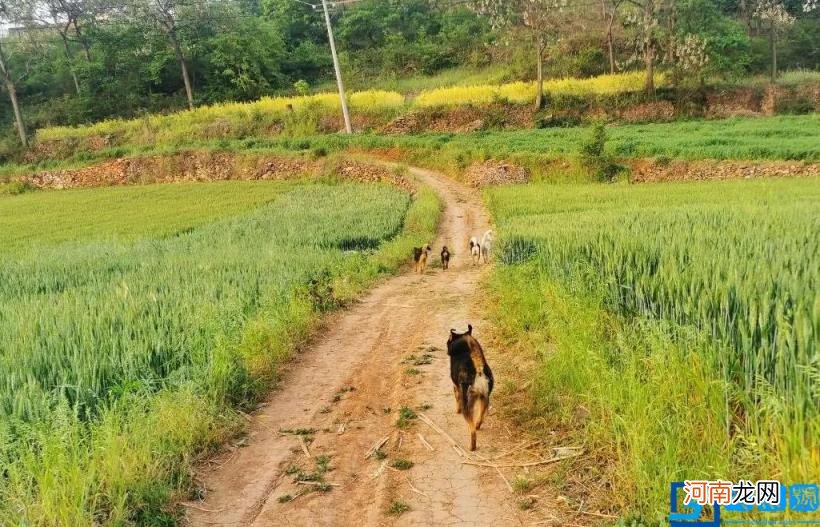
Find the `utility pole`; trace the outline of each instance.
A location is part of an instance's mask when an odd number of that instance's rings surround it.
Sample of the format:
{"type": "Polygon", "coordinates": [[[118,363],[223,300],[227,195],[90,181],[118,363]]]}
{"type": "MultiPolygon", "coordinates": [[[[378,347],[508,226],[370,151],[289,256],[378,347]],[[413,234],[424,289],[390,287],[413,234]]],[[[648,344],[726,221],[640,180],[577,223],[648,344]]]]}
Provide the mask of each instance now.
{"type": "Polygon", "coordinates": [[[343,81],[338,58],[327,4],[327,0],[322,0],[322,4],[327,28],[329,41],[331,49],[334,67],[337,80],[339,94],[341,101],[341,106],[345,124],[345,129],[347,134],[352,134],[352,128],[346,99],[343,81]]]}

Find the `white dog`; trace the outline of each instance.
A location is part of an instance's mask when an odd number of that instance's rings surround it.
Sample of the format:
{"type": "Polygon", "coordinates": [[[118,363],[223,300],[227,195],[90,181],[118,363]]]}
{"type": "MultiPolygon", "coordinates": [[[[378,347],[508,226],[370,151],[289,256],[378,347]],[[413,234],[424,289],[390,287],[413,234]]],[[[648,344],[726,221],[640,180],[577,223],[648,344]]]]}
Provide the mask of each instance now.
{"type": "Polygon", "coordinates": [[[469,242],[470,252],[472,259],[474,264],[480,263],[481,253],[481,248],[476,237],[471,237],[469,242]]]}
{"type": "Polygon", "coordinates": [[[484,234],[480,246],[480,251],[485,263],[489,263],[490,254],[492,250],[493,240],[494,239],[493,235],[492,230],[487,230],[484,234]]]}

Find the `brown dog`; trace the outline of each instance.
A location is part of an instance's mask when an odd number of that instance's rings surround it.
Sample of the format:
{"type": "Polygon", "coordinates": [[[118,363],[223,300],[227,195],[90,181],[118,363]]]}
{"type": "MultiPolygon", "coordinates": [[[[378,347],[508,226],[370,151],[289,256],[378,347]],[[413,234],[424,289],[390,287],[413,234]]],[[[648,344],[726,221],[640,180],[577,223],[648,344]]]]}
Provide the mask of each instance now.
{"type": "Polygon", "coordinates": [[[450,253],[445,245],[444,245],[440,254],[441,258],[441,262],[443,270],[447,270],[449,267],[450,253]]]}
{"type": "Polygon", "coordinates": [[[472,326],[468,324],[468,330],[465,334],[451,330],[447,345],[448,353],[450,357],[450,373],[456,401],[456,411],[464,416],[470,432],[470,450],[474,451],[476,447],[476,431],[480,429],[485,415],[489,407],[490,397],[494,383],[494,378],[491,370],[486,361],[481,345],[472,335],[472,326]]]}
{"type": "Polygon", "coordinates": [[[428,244],[422,247],[418,247],[414,248],[414,252],[415,270],[418,273],[423,273],[426,267],[428,257],[429,253],[432,249],[430,245],[428,244]]]}

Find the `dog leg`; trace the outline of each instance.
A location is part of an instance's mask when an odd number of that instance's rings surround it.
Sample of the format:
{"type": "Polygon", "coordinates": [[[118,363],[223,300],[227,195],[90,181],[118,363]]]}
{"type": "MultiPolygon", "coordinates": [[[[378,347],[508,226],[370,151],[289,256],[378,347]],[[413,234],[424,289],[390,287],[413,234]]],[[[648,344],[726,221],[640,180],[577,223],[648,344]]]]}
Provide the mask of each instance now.
{"type": "Polygon", "coordinates": [[[461,399],[459,391],[459,389],[455,384],[453,387],[454,390],[454,394],[456,402],[456,411],[457,415],[462,413],[461,403],[461,399]]]}
{"type": "Polygon", "coordinates": [[[476,424],[475,426],[476,430],[480,430],[483,423],[484,417],[488,407],[488,401],[485,400],[484,397],[480,397],[476,400],[475,407],[476,424]]]}
{"type": "Polygon", "coordinates": [[[471,440],[470,445],[470,451],[476,451],[476,427],[474,422],[472,419],[468,419],[468,428],[469,426],[471,440]]]}

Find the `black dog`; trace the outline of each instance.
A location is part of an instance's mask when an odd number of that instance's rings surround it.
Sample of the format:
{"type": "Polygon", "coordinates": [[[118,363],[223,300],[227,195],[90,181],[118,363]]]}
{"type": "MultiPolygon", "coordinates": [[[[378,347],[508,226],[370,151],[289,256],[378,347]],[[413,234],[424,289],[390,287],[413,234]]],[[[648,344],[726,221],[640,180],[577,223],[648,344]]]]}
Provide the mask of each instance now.
{"type": "Polygon", "coordinates": [[[476,450],[476,430],[479,430],[489,406],[490,398],[494,383],[493,374],[485,358],[482,347],[472,335],[472,326],[468,324],[468,330],[465,334],[451,330],[447,346],[450,359],[450,371],[454,389],[457,413],[462,413],[467,422],[471,437],[470,450],[476,450]]]}
{"type": "Polygon", "coordinates": [[[440,252],[441,257],[441,261],[443,270],[447,270],[449,266],[450,254],[446,246],[443,246],[441,253],[440,252]]]}

